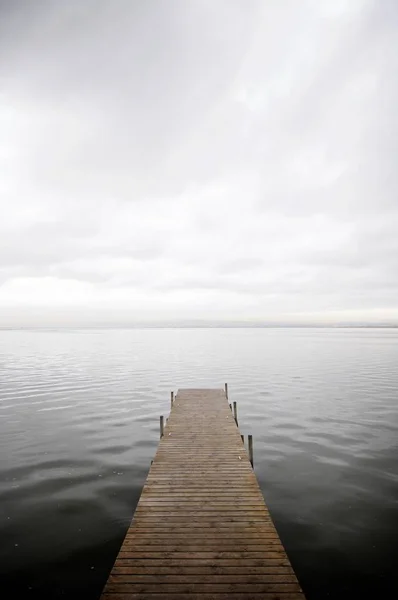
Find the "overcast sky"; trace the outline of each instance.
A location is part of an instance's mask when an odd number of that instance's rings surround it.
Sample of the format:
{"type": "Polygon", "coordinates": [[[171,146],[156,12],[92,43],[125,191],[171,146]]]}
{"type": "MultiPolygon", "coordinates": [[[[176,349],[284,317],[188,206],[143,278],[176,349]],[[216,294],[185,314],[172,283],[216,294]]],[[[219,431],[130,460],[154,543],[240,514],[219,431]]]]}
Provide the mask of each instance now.
{"type": "Polygon", "coordinates": [[[398,321],[398,2],[392,0],[30,0],[0,0],[0,325],[161,319],[241,319],[269,321],[398,321]]]}

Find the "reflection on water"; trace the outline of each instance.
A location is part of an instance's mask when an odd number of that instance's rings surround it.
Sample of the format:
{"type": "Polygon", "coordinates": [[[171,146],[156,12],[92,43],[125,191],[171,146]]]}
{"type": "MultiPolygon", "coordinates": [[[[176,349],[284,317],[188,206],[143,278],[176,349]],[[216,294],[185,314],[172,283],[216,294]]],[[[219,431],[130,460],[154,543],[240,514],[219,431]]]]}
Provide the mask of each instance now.
{"type": "Polygon", "coordinates": [[[254,434],[256,472],[279,532],[309,600],[351,598],[363,592],[379,597],[398,588],[394,569],[398,548],[397,531],[398,517],[398,330],[254,329],[0,331],[0,575],[5,597],[48,599],[98,598],[132,515],[158,441],[158,416],[168,414],[170,390],[180,387],[218,387],[228,380],[231,400],[238,400],[240,431],[254,434]]]}

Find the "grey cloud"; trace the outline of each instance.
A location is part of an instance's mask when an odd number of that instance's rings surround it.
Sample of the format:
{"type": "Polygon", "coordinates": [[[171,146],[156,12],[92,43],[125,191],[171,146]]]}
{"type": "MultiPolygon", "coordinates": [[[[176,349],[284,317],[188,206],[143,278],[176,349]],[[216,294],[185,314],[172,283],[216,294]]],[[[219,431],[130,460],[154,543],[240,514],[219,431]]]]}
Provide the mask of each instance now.
{"type": "Polygon", "coordinates": [[[398,100],[398,11],[396,3],[365,0],[336,3],[284,0],[266,2],[176,0],[171,3],[92,0],[63,2],[57,0],[23,1],[0,3],[0,308],[26,302],[32,288],[32,301],[56,308],[66,294],[54,293],[58,286],[72,290],[73,301],[83,309],[97,301],[109,307],[151,314],[155,320],[175,311],[202,317],[222,308],[226,315],[252,314],[259,318],[304,312],[311,314],[366,310],[382,319],[385,309],[398,309],[397,180],[398,100]]]}
{"type": "MultiPolygon", "coordinates": [[[[62,112],[74,114],[83,122],[89,136],[85,143],[79,140],[79,132],[75,132],[76,143],[65,130],[44,131],[40,137],[41,151],[35,155],[34,172],[47,179],[49,170],[56,172],[67,159],[71,168],[77,168],[77,178],[90,185],[93,176],[106,180],[106,172],[98,172],[109,167],[125,182],[127,168],[141,176],[155,173],[162,168],[161,162],[176,145],[180,145],[193,134],[219,98],[230,86],[255,24],[256,10],[243,11],[240,3],[219,3],[217,11],[210,10],[208,3],[175,1],[171,7],[163,2],[140,3],[114,2],[89,3],[83,10],[80,3],[64,4],[57,2],[43,3],[34,21],[20,24],[25,42],[11,45],[4,69],[10,78],[9,85],[24,95],[26,86],[47,112],[53,107],[62,112]],[[24,78],[15,80],[14,73],[19,68],[25,69],[24,78]],[[89,143],[91,134],[95,136],[95,145],[89,143]],[[220,18],[224,27],[219,31],[220,18]],[[57,135],[61,142],[57,149],[57,135]],[[31,44],[36,50],[31,54],[31,44]]],[[[117,178],[112,184],[119,188],[117,178]]],[[[73,132],[73,118],[70,123],[73,132]]]]}

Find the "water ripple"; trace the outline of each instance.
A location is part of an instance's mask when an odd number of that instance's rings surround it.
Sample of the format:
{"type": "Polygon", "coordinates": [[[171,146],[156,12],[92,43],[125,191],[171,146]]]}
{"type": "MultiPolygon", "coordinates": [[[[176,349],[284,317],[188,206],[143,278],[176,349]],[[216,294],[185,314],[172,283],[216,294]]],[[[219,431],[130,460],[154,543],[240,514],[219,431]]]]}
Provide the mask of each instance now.
{"type": "Polygon", "coordinates": [[[380,595],[383,583],[391,591],[394,575],[391,557],[398,554],[392,523],[398,522],[398,402],[398,332],[394,330],[261,329],[179,330],[11,331],[0,331],[0,434],[1,454],[0,477],[1,535],[0,560],[3,582],[9,581],[18,597],[73,598],[84,588],[86,600],[97,598],[131,517],[159,439],[158,415],[168,415],[170,389],[193,386],[218,387],[228,380],[231,398],[238,401],[240,430],[254,435],[256,473],[274,519],[309,599],[352,597],[362,591],[380,595]]]}

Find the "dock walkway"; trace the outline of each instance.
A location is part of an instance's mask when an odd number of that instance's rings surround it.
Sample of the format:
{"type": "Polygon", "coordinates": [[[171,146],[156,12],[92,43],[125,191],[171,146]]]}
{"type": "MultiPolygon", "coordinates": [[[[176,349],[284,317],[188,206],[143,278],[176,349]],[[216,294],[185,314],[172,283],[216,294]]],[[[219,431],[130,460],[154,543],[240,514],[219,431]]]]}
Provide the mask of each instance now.
{"type": "Polygon", "coordinates": [[[175,397],[167,423],[133,518],[102,595],[101,600],[194,600],[198,599],[215,600],[305,600],[296,578],[268,511],[224,390],[220,389],[182,389],[175,397]]]}

